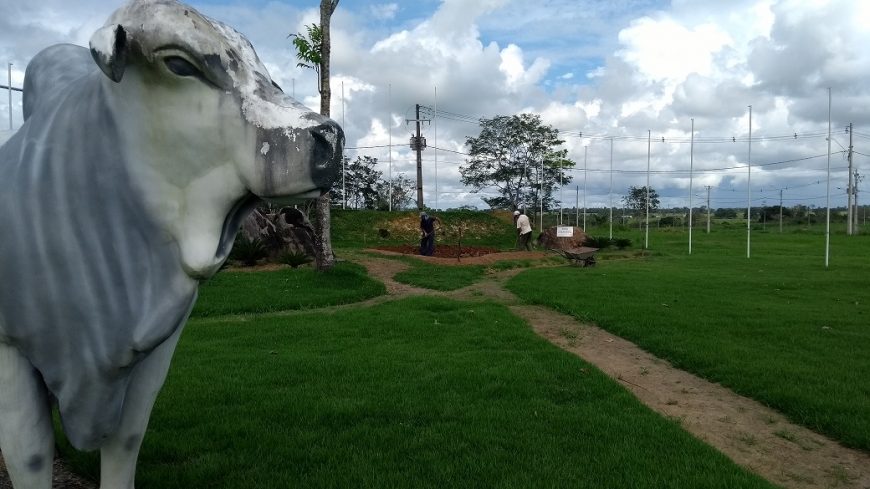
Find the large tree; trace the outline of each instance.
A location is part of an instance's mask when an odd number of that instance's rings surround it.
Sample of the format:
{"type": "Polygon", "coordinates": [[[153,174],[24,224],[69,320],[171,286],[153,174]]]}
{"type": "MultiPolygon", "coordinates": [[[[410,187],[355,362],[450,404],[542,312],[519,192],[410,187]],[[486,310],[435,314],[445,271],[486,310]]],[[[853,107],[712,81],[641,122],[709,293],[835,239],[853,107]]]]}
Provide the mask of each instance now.
{"type": "MultiPolygon", "coordinates": [[[[331,92],[330,87],[330,59],[331,49],[330,26],[331,17],[337,7],[339,0],[321,0],[320,9],[320,26],[307,26],[309,36],[307,40],[303,34],[295,34],[294,44],[297,48],[297,58],[304,62],[299,64],[313,69],[319,76],[319,89],[321,101],[320,113],[328,117],[330,113],[331,92]]],[[[330,227],[330,195],[328,192],[315,200],[315,217],[313,221],[316,253],[315,262],[318,270],[327,270],[334,267],[335,259],[331,244],[330,227]]]]}
{"type": "MultiPolygon", "coordinates": [[[[345,179],[344,190],[346,194],[346,202],[349,207],[355,209],[374,209],[378,203],[382,172],[375,170],[378,159],[370,156],[358,156],[353,162],[345,157],[345,179]]],[[[342,180],[337,180],[333,185],[330,193],[337,202],[341,202],[345,197],[342,190],[342,180]]]]}
{"type": "Polygon", "coordinates": [[[622,200],[626,208],[638,213],[639,217],[639,223],[642,223],[646,216],[645,216],[647,205],[647,195],[649,196],[649,210],[651,212],[659,208],[660,202],[659,196],[656,190],[650,187],[648,195],[646,186],[631,186],[627,195],[624,196],[622,200]]]}
{"type": "Polygon", "coordinates": [[[386,210],[390,209],[397,210],[401,210],[407,208],[412,201],[416,190],[416,184],[402,172],[392,178],[392,183],[385,179],[380,180],[377,185],[378,200],[377,207],[378,210],[386,210]]]}
{"type": "Polygon", "coordinates": [[[471,159],[460,169],[461,181],[475,192],[494,187],[500,196],[482,199],[493,208],[511,209],[539,209],[541,196],[544,209],[554,208],[553,190],[558,187],[561,178],[562,184],[568,184],[572,178],[563,169],[574,167],[574,162],[567,158],[567,150],[557,148],[565,142],[559,138],[558,130],[542,123],[540,116],[531,114],[521,114],[510,116],[497,116],[491,119],[480,119],[481,132],[477,137],[468,137],[466,143],[470,148],[471,159]]]}

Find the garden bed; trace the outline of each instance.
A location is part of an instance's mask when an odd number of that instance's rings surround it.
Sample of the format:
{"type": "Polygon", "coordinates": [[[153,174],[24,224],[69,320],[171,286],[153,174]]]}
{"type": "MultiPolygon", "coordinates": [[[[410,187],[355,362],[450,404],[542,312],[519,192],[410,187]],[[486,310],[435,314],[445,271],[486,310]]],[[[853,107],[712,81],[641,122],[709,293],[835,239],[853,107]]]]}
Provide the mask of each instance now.
{"type": "MultiPolygon", "coordinates": [[[[461,248],[455,245],[451,245],[437,244],[433,256],[443,258],[454,258],[477,257],[500,252],[497,248],[481,246],[462,246],[461,248]]],[[[377,250],[389,251],[409,255],[419,255],[419,246],[406,244],[405,245],[383,246],[376,247],[377,250]]]]}

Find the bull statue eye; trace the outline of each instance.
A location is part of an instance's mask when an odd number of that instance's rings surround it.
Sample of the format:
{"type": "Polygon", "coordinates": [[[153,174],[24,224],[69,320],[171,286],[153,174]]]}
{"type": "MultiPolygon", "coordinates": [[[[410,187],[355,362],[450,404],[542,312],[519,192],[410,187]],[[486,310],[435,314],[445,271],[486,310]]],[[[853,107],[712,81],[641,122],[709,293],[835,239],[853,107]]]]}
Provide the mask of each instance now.
{"type": "Polygon", "coordinates": [[[200,78],[204,76],[201,71],[195,66],[184,58],[177,56],[169,56],[164,59],[164,62],[167,68],[173,73],[179,76],[186,77],[196,77],[200,78]]]}

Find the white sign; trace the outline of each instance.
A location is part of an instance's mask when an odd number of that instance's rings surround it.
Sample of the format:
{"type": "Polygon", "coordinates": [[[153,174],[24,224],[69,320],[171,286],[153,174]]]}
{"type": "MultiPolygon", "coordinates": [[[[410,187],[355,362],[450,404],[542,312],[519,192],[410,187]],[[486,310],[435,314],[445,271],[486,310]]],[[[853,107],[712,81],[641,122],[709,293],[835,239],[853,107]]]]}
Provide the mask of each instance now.
{"type": "Polygon", "coordinates": [[[557,237],[573,237],[573,227],[567,226],[558,226],[557,229],[557,237]]]}

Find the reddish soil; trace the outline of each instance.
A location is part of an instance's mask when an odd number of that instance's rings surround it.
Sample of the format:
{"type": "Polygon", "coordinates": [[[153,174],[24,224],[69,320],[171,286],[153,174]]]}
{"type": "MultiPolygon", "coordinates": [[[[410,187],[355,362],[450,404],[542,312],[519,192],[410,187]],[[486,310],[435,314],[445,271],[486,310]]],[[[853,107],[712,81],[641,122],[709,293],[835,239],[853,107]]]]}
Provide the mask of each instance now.
{"type": "MultiPolygon", "coordinates": [[[[499,252],[497,248],[474,246],[462,246],[460,251],[459,247],[454,245],[438,244],[435,248],[435,252],[433,256],[442,258],[471,257],[477,257],[499,252]]],[[[419,247],[414,245],[399,245],[397,246],[381,246],[374,249],[410,255],[419,255],[419,247]]]]}

